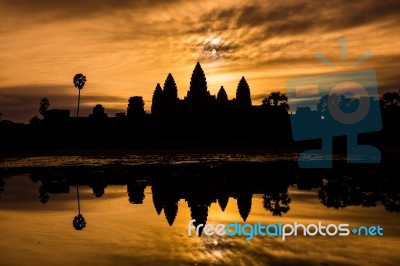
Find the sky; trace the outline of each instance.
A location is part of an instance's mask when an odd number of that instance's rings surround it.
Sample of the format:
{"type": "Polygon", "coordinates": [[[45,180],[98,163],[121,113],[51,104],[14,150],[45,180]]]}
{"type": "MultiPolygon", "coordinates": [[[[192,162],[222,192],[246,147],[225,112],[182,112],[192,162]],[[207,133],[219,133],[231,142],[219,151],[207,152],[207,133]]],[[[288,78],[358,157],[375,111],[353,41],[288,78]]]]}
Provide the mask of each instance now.
{"type": "Polygon", "coordinates": [[[76,73],[83,73],[87,78],[87,83],[81,93],[81,115],[87,116],[96,104],[102,104],[109,116],[114,116],[116,112],[126,112],[129,96],[142,96],[145,102],[145,110],[150,112],[152,95],[157,83],[163,85],[168,73],[172,73],[178,87],[179,98],[184,99],[189,88],[191,75],[196,62],[200,62],[206,75],[209,93],[216,94],[223,85],[230,99],[234,98],[239,80],[244,76],[248,82],[251,90],[253,105],[257,105],[272,91],[286,92],[286,83],[289,78],[319,75],[334,72],[368,69],[376,69],[379,93],[400,89],[400,2],[395,0],[377,1],[373,0],[357,1],[336,0],[332,1],[252,1],[230,1],[212,0],[194,1],[172,0],[82,0],[59,1],[47,0],[0,0],[0,111],[4,119],[27,123],[33,116],[38,115],[39,101],[46,96],[50,102],[50,109],[70,109],[73,115],[76,111],[78,92],[71,81],[76,73]],[[347,41],[346,59],[343,66],[338,42],[345,37],[347,41]],[[324,54],[336,67],[332,68],[315,58],[318,53],[324,54]],[[372,53],[371,57],[354,67],[353,63],[369,49],[372,53]]]}

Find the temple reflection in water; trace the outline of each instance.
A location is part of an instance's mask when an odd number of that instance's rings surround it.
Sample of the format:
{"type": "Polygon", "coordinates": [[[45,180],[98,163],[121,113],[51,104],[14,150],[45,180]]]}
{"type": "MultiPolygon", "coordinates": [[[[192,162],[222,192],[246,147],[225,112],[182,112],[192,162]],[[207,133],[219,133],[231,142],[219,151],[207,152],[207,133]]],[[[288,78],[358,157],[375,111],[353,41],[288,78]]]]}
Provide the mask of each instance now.
{"type": "MultiPolygon", "coordinates": [[[[172,226],[178,213],[178,201],[185,200],[190,210],[190,218],[196,220],[194,225],[207,223],[209,207],[214,203],[218,203],[222,213],[231,199],[236,199],[237,209],[244,223],[250,215],[252,206],[252,200],[255,195],[261,195],[263,207],[267,213],[273,216],[282,216],[290,211],[291,198],[288,192],[288,187],[296,187],[300,191],[315,190],[315,195],[323,205],[329,208],[339,209],[351,206],[375,207],[379,202],[383,204],[386,210],[392,212],[400,212],[400,189],[395,185],[395,177],[390,175],[390,167],[372,169],[367,167],[361,166],[357,168],[341,168],[335,172],[295,170],[282,164],[262,164],[236,163],[225,165],[189,165],[180,166],[128,167],[98,171],[89,168],[81,169],[63,169],[62,173],[54,169],[41,170],[31,174],[30,179],[36,183],[40,183],[38,191],[38,199],[43,203],[49,202],[52,194],[73,193],[75,187],[90,187],[94,197],[100,198],[107,195],[107,186],[112,185],[126,186],[127,192],[127,200],[132,204],[144,204],[146,187],[151,186],[152,199],[155,211],[160,215],[163,211],[168,225],[172,226]]],[[[5,181],[0,178],[0,191],[4,194],[5,181]]]]}
{"type": "Polygon", "coordinates": [[[157,163],[127,166],[112,164],[108,166],[78,166],[26,167],[22,169],[3,168],[0,173],[0,221],[5,239],[11,239],[15,245],[6,240],[2,245],[2,256],[9,261],[14,260],[22,265],[29,265],[34,262],[57,264],[61,261],[75,264],[120,265],[209,265],[350,265],[395,265],[399,257],[397,250],[400,233],[398,227],[400,204],[399,190],[396,179],[396,163],[384,163],[380,165],[338,166],[329,170],[297,169],[293,161],[275,162],[248,162],[157,163]],[[201,237],[188,236],[188,222],[194,218],[197,224],[264,223],[286,223],[300,222],[304,224],[319,223],[348,224],[352,227],[369,226],[382,226],[385,236],[377,237],[351,235],[345,238],[316,236],[312,237],[299,236],[283,241],[276,237],[255,237],[248,242],[244,236],[230,237],[207,236],[204,231],[201,237]],[[349,247],[354,247],[355,253],[348,253],[349,247]],[[39,257],[35,254],[46,254],[39,257]]]}

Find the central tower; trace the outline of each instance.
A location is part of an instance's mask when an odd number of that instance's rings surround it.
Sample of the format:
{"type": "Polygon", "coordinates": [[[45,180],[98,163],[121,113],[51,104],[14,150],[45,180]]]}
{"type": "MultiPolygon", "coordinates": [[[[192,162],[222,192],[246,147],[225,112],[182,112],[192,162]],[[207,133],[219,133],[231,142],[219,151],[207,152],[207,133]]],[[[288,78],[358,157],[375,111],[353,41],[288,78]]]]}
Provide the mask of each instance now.
{"type": "Polygon", "coordinates": [[[197,112],[201,112],[207,110],[210,103],[212,97],[207,89],[207,83],[205,75],[203,69],[198,61],[194,69],[191,77],[190,86],[189,90],[185,99],[190,110],[197,112]]]}

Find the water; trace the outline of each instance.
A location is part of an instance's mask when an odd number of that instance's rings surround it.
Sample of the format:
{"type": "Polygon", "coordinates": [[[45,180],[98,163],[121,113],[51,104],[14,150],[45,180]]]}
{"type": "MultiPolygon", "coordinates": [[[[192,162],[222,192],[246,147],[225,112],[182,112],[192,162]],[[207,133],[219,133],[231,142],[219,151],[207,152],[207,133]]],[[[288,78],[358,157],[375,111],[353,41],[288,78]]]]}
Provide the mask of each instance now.
{"type": "Polygon", "coordinates": [[[361,265],[397,265],[400,260],[400,235],[399,190],[393,177],[380,169],[360,167],[357,171],[347,167],[338,171],[301,171],[295,168],[295,155],[283,155],[279,156],[239,154],[179,155],[155,155],[9,158],[0,163],[0,214],[1,241],[0,265],[85,265],[361,265]],[[205,219],[207,224],[254,223],[297,223],[349,224],[350,229],[363,225],[383,227],[384,236],[357,236],[352,233],[348,236],[292,236],[283,241],[281,237],[268,237],[256,236],[248,242],[245,236],[201,236],[188,236],[188,223],[192,218],[205,219]],[[80,207],[87,224],[83,231],[74,230],[72,220],[78,213],[76,185],[79,185],[80,207]]]}

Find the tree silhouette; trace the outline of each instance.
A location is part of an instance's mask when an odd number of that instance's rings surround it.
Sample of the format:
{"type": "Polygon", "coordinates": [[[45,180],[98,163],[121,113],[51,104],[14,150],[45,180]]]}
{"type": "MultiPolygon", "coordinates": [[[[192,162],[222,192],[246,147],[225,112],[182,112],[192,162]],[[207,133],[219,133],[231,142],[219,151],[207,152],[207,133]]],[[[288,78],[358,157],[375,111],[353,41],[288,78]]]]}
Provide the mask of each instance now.
{"type": "Polygon", "coordinates": [[[152,114],[158,114],[161,112],[163,100],[163,92],[161,87],[159,83],[157,83],[157,85],[154,91],[152,99],[152,103],[151,110],[152,114]]]}
{"type": "Polygon", "coordinates": [[[328,101],[329,95],[325,95],[323,96],[322,96],[317,104],[317,111],[322,115],[320,116],[324,116],[324,118],[327,118],[330,114],[328,108],[328,101]]]}
{"type": "Polygon", "coordinates": [[[395,193],[391,192],[384,196],[382,202],[386,210],[392,212],[400,212],[400,195],[399,193],[395,193]]]}
{"type": "Polygon", "coordinates": [[[86,77],[82,74],[79,73],[74,76],[73,81],[75,87],[78,88],[79,93],[78,96],[78,104],[77,113],[77,117],[79,116],[80,98],[80,92],[83,88],[86,82],[86,77]]]}
{"type": "Polygon", "coordinates": [[[228,101],[228,97],[226,92],[223,86],[222,85],[219,91],[218,90],[217,98],[217,102],[223,104],[227,103],[228,101]]]}
{"type": "MultiPolygon", "coordinates": [[[[76,188],[77,192],[78,208],[78,215],[74,217],[73,223],[73,227],[77,230],[81,230],[86,227],[86,222],[83,216],[80,212],[80,204],[79,189],[79,185],[77,184],[76,188]]],[[[78,100],[77,117],[79,117],[80,97],[80,92],[83,88],[86,82],[86,78],[84,75],[79,73],[74,76],[73,81],[74,85],[78,90],[78,100]]]]}
{"type": "Polygon", "coordinates": [[[325,95],[320,98],[318,103],[317,104],[317,110],[324,118],[325,119],[330,118],[332,117],[330,112],[328,109],[328,100],[333,98],[337,99],[337,103],[341,110],[349,112],[354,112],[354,109],[355,105],[358,101],[353,101],[353,99],[349,98],[346,99],[345,95],[338,95],[335,94],[331,95],[325,95]],[[349,110],[352,109],[353,109],[353,110],[349,110]]]}
{"type": "Polygon", "coordinates": [[[97,104],[93,109],[91,117],[96,118],[106,118],[107,116],[106,112],[105,114],[105,109],[101,104],[97,104]]]}
{"type": "Polygon", "coordinates": [[[36,125],[40,124],[41,120],[41,119],[36,116],[34,116],[34,117],[30,119],[29,124],[32,125],[36,125]]]}
{"type": "Polygon", "coordinates": [[[271,92],[269,96],[262,101],[263,105],[263,106],[270,107],[278,107],[282,109],[287,110],[289,109],[287,96],[279,91],[275,92],[271,92]]]}
{"type": "Polygon", "coordinates": [[[105,189],[107,185],[104,180],[100,179],[99,180],[95,179],[97,180],[89,186],[92,187],[93,195],[98,198],[103,196],[105,193],[105,189]]]}
{"type": "Polygon", "coordinates": [[[274,193],[270,194],[265,194],[263,197],[263,205],[266,210],[271,212],[273,216],[282,216],[283,213],[287,213],[290,209],[289,205],[291,201],[291,199],[288,195],[287,193],[274,193]]]}
{"type": "Polygon", "coordinates": [[[245,78],[243,76],[242,79],[239,81],[236,93],[236,100],[238,105],[244,107],[251,107],[252,105],[250,93],[250,89],[248,84],[245,78]]]}
{"type": "Polygon", "coordinates": [[[46,98],[42,98],[39,103],[39,112],[44,118],[46,111],[47,113],[48,108],[50,104],[48,99],[46,98]]]}
{"type": "Polygon", "coordinates": [[[386,92],[386,93],[382,95],[380,102],[383,109],[386,110],[393,110],[400,107],[400,94],[397,92],[386,92]]]}
{"type": "Polygon", "coordinates": [[[322,185],[321,188],[318,193],[318,197],[323,205],[329,208],[331,208],[338,209],[347,207],[350,196],[349,189],[348,185],[342,182],[335,180],[331,180],[322,185]]]}
{"type": "Polygon", "coordinates": [[[78,215],[74,217],[73,224],[73,228],[74,226],[75,230],[83,230],[86,226],[86,222],[82,214],[80,212],[78,215]]]}

